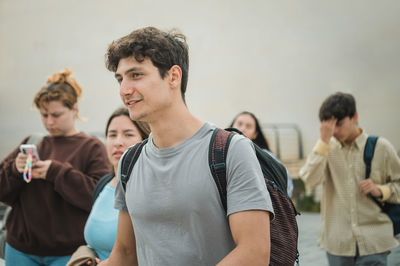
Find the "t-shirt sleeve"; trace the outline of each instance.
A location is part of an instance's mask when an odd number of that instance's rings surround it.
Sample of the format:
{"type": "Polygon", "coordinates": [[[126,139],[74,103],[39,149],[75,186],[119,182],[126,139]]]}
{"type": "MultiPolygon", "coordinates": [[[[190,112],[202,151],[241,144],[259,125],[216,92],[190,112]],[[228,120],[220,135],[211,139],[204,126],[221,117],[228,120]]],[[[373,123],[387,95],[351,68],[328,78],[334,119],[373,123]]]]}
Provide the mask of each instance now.
{"type": "Polygon", "coordinates": [[[229,215],[233,213],[248,210],[264,210],[273,214],[273,208],[270,196],[263,177],[262,171],[255,153],[254,146],[250,140],[236,134],[232,139],[227,156],[227,193],[228,209],[227,214],[229,215]]]}
{"type": "MultiPolygon", "coordinates": [[[[114,195],[115,200],[114,204],[114,208],[119,210],[128,212],[125,196],[125,191],[122,185],[121,178],[121,164],[122,158],[119,162],[118,166],[117,175],[117,183],[115,191],[115,197],[114,195]]],[[[123,157],[124,156],[120,157],[123,158],[123,157]]]]}

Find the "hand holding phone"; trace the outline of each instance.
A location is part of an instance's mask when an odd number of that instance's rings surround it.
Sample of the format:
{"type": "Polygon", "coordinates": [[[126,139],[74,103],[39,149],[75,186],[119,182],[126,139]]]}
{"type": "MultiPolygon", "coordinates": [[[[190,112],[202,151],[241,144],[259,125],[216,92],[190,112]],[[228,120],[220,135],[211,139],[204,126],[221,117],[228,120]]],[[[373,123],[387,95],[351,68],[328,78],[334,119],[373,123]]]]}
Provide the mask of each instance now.
{"type": "Polygon", "coordinates": [[[27,158],[28,156],[22,152],[19,152],[15,160],[15,165],[19,173],[23,173],[26,164],[27,158]]]}
{"type": "Polygon", "coordinates": [[[37,159],[35,160],[40,160],[39,154],[38,153],[37,148],[35,144],[23,144],[21,145],[20,146],[20,151],[25,154],[29,154],[29,151],[32,149],[33,156],[37,159]]]}

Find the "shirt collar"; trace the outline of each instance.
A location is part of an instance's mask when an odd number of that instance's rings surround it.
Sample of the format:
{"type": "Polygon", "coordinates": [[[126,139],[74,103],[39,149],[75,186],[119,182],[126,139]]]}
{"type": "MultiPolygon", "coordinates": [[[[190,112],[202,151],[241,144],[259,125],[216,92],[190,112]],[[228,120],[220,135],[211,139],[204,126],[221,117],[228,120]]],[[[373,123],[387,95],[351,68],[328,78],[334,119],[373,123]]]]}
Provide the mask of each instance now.
{"type": "MultiPolygon", "coordinates": [[[[360,128],[361,132],[361,133],[353,142],[350,147],[354,147],[358,149],[359,149],[363,148],[366,142],[366,140],[368,137],[368,136],[364,131],[364,130],[360,128]]],[[[336,141],[340,143],[341,148],[344,148],[345,146],[345,144],[338,141],[336,141]]]]}
{"type": "Polygon", "coordinates": [[[365,145],[366,141],[368,137],[368,136],[364,131],[364,130],[360,128],[361,132],[361,133],[355,140],[353,145],[359,149],[363,148],[365,145]]]}

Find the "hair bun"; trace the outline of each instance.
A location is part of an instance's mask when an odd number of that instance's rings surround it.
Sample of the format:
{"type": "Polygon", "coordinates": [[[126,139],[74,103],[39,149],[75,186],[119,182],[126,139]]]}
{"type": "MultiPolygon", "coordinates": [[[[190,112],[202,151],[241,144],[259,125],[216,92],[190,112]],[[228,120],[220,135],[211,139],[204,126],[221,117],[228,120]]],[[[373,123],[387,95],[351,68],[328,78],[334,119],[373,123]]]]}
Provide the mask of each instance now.
{"type": "Polygon", "coordinates": [[[82,92],[82,88],[77,82],[71,75],[72,72],[71,71],[69,68],[65,68],[64,70],[54,73],[50,76],[49,76],[47,80],[47,84],[56,83],[66,83],[70,85],[72,87],[76,94],[77,98],[80,98],[82,92]]]}
{"type": "Polygon", "coordinates": [[[69,68],[65,68],[65,69],[59,72],[55,73],[48,77],[47,82],[48,83],[62,83],[67,82],[68,78],[71,74],[71,70],[69,68]]]}

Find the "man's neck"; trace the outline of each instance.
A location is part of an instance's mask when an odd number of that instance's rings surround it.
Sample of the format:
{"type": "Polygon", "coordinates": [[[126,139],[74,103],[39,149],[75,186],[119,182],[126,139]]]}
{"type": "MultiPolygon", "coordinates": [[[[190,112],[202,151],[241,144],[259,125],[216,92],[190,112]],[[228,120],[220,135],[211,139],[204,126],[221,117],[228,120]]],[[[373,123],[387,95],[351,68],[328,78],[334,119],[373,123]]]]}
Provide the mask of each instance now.
{"type": "Polygon", "coordinates": [[[361,136],[362,131],[361,128],[357,127],[356,127],[352,134],[350,135],[348,139],[344,141],[344,144],[348,146],[351,146],[355,140],[360,134],[361,136]]]}
{"type": "Polygon", "coordinates": [[[169,110],[169,113],[164,113],[163,118],[149,123],[152,133],[153,138],[153,142],[156,147],[160,149],[170,148],[178,145],[193,135],[201,128],[204,123],[192,115],[184,105],[184,108],[178,106],[178,110],[169,110]]]}

